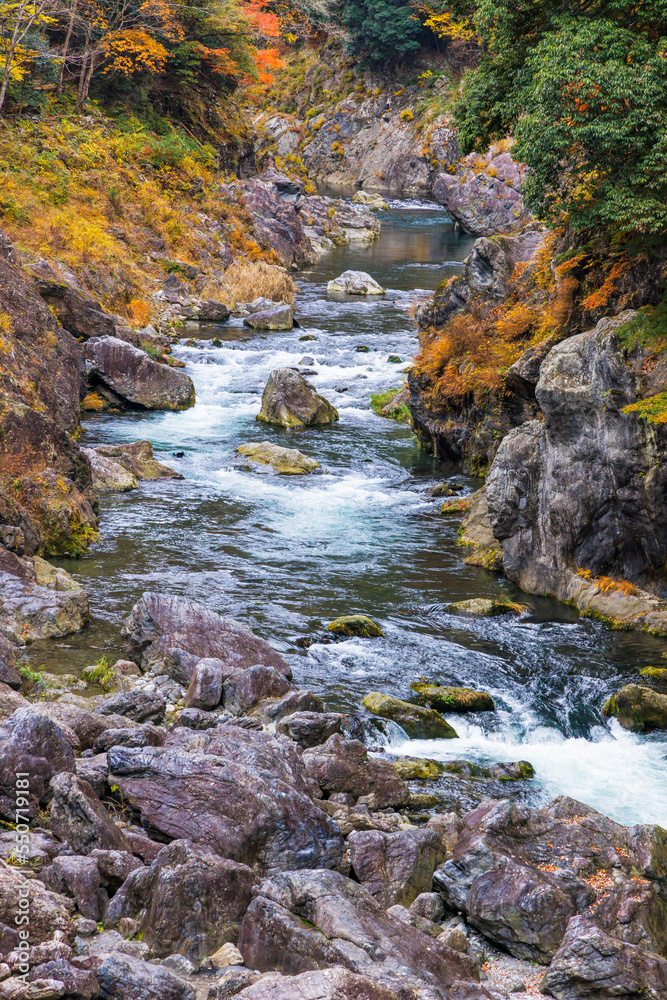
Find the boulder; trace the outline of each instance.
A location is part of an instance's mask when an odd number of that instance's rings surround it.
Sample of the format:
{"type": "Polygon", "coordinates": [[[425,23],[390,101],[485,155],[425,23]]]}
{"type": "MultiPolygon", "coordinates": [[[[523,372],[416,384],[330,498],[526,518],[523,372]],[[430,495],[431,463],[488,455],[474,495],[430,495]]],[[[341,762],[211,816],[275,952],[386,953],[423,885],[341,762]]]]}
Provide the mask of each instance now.
{"type": "Polygon", "coordinates": [[[200,322],[224,323],[229,319],[230,311],[226,305],[215,300],[204,300],[200,305],[198,311],[198,318],[200,322]]]}
{"type": "Polygon", "coordinates": [[[602,716],[607,717],[613,717],[617,718],[622,727],[634,732],[641,732],[653,730],[667,729],[667,695],[659,693],[649,688],[630,683],[611,696],[602,708],[602,716]]]}
{"type": "Polygon", "coordinates": [[[303,755],[306,774],[317,782],[323,792],[347,792],[355,798],[366,797],[369,808],[378,809],[408,804],[409,789],[392,765],[384,761],[370,756],[364,745],[357,740],[347,740],[335,733],[322,745],[306,750],[303,755]]]}
{"type": "Polygon", "coordinates": [[[340,734],[350,739],[363,741],[364,735],[364,725],[358,717],[343,713],[336,713],[304,711],[293,713],[279,720],[276,727],[278,733],[288,736],[305,749],[325,743],[333,734],[340,734]]]}
{"type": "Polygon", "coordinates": [[[201,732],[179,727],[173,730],[164,747],[137,749],[114,747],[108,753],[110,781],[117,785],[124,800],[138,812],[145,828],[159,836],[186,840],[220,855],[268,872],[303,867],[333,867],[339,863],[343,849],[343,840],[335,824],[312,801],[304,763],[295,745],[289,740],[229,725],[201,732]]]}
{"type": "Polygon", "coordinates": [[[486,617],[510,613],[514,613],[510,603],[481,598],[474,598],[452,603],[446,606],[446,610],[453,614],[460,615],[472,615],[486,617]]]}
{"type": "Polygon", "coordinates": [[[277,721],[297,712],[314,712],[319,713],[325,711],[324,701],[309,691],[294,689],[275,702],[269,702],[263,706],[263,716],[272,721],[277,721]]]}
{"type": "Polygon", "coordinates": [[[2,593],[2,601],[0,605],[0,632],[7,640],[21,647],[36,639],[59,638],[81,630],[90,617],[87,593],[67,574],[62,571],[49,576],[37,573],[33,559],[21,559],[6,549],[0,547],[0,589],[2,593]]]}
{"type": "Polygon", "coordinates": [[[0,718],[8,718],[16,709],[30,707],[31,703],[22,695],[18,691],[14,690],[5,683],[0,682],[0,718]]]}
{"type": "Polygon", "coordinates": [[[292,306],[286,303],[280,303],[271,308],[255,312],[244,318],[243,325],[256,330],[267,331],[282,331],[291,330],[294,325],[294,312],[292,306]]]}
{"type": "Polygon", "coordinates": [[[16,820],[17,773],[27,773],[29,777],[29,787],[22,795],[25,799],[25,813],[34,818],[45,795],[48,782],[53,776],[63,772],[75,773],[75,765],[73,751],[62,730],[54,721],[28,707],[16,710],[0,727],[0,815],[12,821],[16,820]]]}
{"type": "Polygon", "coordinates": [[[51,808],[51,830],[77,854],[88,855],[95,849],[128,851],[128,845],[121,830],[113,822],[110,815],[87,782],[71,774],[61,773],[52,779],[53,800],[51,808]]]}
{"type": "Polygon", "coordinates": [[[176,953],[183,955],[195,963],[214,952],[226,942],[237,940],[240,922],[250,902],[258,878],[249,867],[211,853],[183,840],[175,840],[159,852],[149,869],[141,868],[130,874],[110,902],[105,915],[105,926],[116,927],[123,916],[136,919],[141,940],[147,943],[156,956],[163,957],[176,953]]]}
{"type": "Polygon", "coordinates": [[[313,473],[320,467],[319,463],[296,449],[283,448],[268,442],[243,444],[235,450],[240,454],[248,457],[254,462],[271,466],[274,472],[281,474],[294,475],[313,473]]]}
{"type": "Polygon", "coordinates": [[[667,995],[667,961],[659,955],[611,937],[598,927],[595,922],[584,916],[576,916],[571,919],[561,945],[543,979],[542,988],[557,1000],[580,1000],[584,997],[593,1000],[615,1000],[619,997],[658,999],[667,995]]]}
{"type": "Polygon", "coordinates": [[[527,224],[531,217],[524,205],[520,189],[527,172],[527,167],[512,160],[505,143],[493,146],[482,156],[474,152],[460,160],[455,173],[442,172],[438,175],[433,186],[433,196],[446,208],[449,215],[463,231],[483,236],[515,232],[527,224]]]}
{"type": "Polygon", "coordinates": [[[126,954],[114,953],[106,956],[96,974],[100,989],[99,1000],[195,1000],[196,993],[194,988],[169,970],[126,954]]]}
{"type": "Polygon", "coordinates": [[[416,682],[410,685],[411,689],[419,696],[420,701],[438,712],[451,712],[462,713],[484,711],[495,711],[495,705],[492,698],[487,692],[479,692],[467,687],[441,686],[428,683],[416,682]]]}
{"type": "Polygon", "coordinates": [[[203,658],[195,665],[185,697],[185,703],[187,708],[209,709],[213,708],[219,704],[222,697],[223,679],[226,675],[225,664],[221,660],[214,658],[203,658]]]}
{"type": "Polygon", "coordinates": [[[44,873],[44,880],[54,889],[58,892],[72,896],[76,901],[78,910],[81,915],[98,922],[100,916],[99,911],[97,893],[101,885],[100,876],[96,859],[91,857],[65,856],[54,858],[51,868],[44,873]]]}
{"type": "Polygon", "coordinates": [[[327,294],[371,295],[385,295],[385,290],[368,273],[360,271],[348,270],[336,278],[328,282],[327,287],[327,294]]]}
{"type": "Polygon", "coordinates": [[[150,722],[159,723],[165,717],[166,701],[163,695],[157,692],[149,692],[135,689],[124,692],[120,692],[103,700],[95,710],[96,714],[121,716],[137,723],[150,722]]]}
{"type": "Polygon", "coordinates": [[[379,193],[362,190],[357,190],[352,198],[352,204],[362,204],[372,210],[386,210],[390,207],[388,203],[379,193]]]}
{"type": "Polygon", "coordinates": [[[34,984],[38,981],[53,981],[61,983],[68,1000],[91,1000],[99,995],[99,986],[95,974],[92,970],[75,966],[65,959],[57,959],[36,966],[31,969],[29,976],[30,982],[34,984]]]}
{"type": "Polygon", "coordinates": [[[92,712],[78,705],[61,701],[54,703],[35,703],[31,706],[34,711],[46,716],[58,724],[67,738],[70,731],[74,734],[74,739],[70,741],[74,750],[87,750],[93,748],[103,733],[110,729],[127,728],[134,728],[137,724],[122,716],[108,713],[103,715],[92,712]]]}
{"type": "Polygon", "coordinates": [[[404,780],[435,780],[441,776],[445,769],[444,764],[438,761],[431,760],[424,758],[402,757],[392,757],[392,764],[404,780]]]}
{"type": "Polygon", "coordinates": [[[353,831],[348,837],[348,853],[351,866],[356,878],[385,909],[395,904],[409,907],[420,894],[431,892],[434,870],[444,861],[445,853],[441,840],[434,831],[425,829],[413,829],[389,834],[374,830],[364,831],[353,831]]]}
{"type": "Polygon", "coordinates": [[[364,697],[362,704],[373,714],[395,721],[402,727],[410,738],[439,738],[446,739],[457,738],[457,732],[434,710],[415,705],[378,692],[372,692],[364,697]]]}
{"type": "Polygon", "coordinates": [[[357,974],[367,976],[404,996],[413,989],[418,997],[444,1000],[447,987],[457,978],[478,980],[478,970],[472,961],[418,930],[387,914],[365,888],[334,871],[297,871],[278,875],[261,885],[243,920],[238,944],[247,965],[259,971],[275,970],[287,975],[297,975],[305,971],[339,965],[357,974]]]}
{"type": "Polygon", "coordinates": [[[119,463],[108,457],[98,453],[93,447],[83,449],[90,461],[93,479],[93,485],[96,491],[100,492],[109,491],[125,492],[137,488],[138,484],[136,476],[119,463]]]}
{"type": "Polygon", "coordinates": [[[311,426],[331,423],[338,420],[338,412],[328,401],[318,394],[313,385],[297,372],[287,368],[273,370],[263,392],[261,408],[256,420],[288,427],[311,426]]]}
{"type": "Polygon", "coordinates": [[[0,634],[0,682],[15,690],[19,690],[22,683],[22,678],[20,673],[16,666],[16,662],[19,655],[19,648],[0,634]]]}
{"type": "MultiPolygon", "coordinates": [[[[70,914],[73,907],[71,900],[46,888],[42,881],[32,877],[30,884],[30,943],[32,947],[44,942],[49,942],[59,938],[68,942],[73,941],[74,927],[70,914]]],[[[25,883],[25,876],[16,866],[0,861],[0,939],[3,953],[7,954],[19,945],[19,931],[24,924],[16,922],[26,908],[21,902],[24,895],[22,888],[25,883]]]]}
{"type": "Polygon", "coordinates": [[[199,658],[213,657],[221,659],[230,669],[241,669],[259,664],[275,667],[287,677],[291,678],[291,671],[286,659],[265,641],[235,622],[224,618],[200,604],[186,598],[146,592],[135,605],[121,632],[131,658],[142,663],[150,658],[150,646],[165,635],[169,637],[169,647],[181,649],[199,658]]]}
{"type": "Polygon", "coordinates": [[[327,630],[337,635],[344,637],[354,636],[367,638],[383,636],[381,627],[366,615],[360,614],[352,614],[338,617],[327,626],[327,630]]]}
{"type": "MultiPolygon", "coordinates": [[[[275,973],[266,973],[255,983],[234,994],[241,1000],[400,1000],[397,993],[367,976],[362,976],[337,966],[320,970],[305,972],[295,976],[285,976],[275,973]]],[[[208,1000],[214,1000],[226,994],[214,993],[208,1000]]]]}
{"type": "MultiPolygon", "coordinates": [[[[96,755],[104,755],[112,746],[127,746],[134,747],[161,746],[164,741],[164,729],[148,724],[133,728],[127,727],[106,730],[96,741],[93,748],[96,755]]],[[[80,774],[77,760],[77,774],[80,774]]],[[[86,758],[92,761],[96,758],[86,758]]]]}
{"type": "Polygon", "coordinates": [[[85,348],[86,357],[90,364],[89,379],[92,385],[100,384],[111,391],[121,405],[140,410],[182,410],[195,404],[195,393],[192,381],[184,372],[154,361],[147,353],[132,345],[113,336],[105,336],[87,341],[85,348]]]}
{"type": "Polygon", "coordinates": [[[143,480],[152,481],[166,479],[183,479],[182,475],[155,460],[153,454],[153,447],[151,441],[138,441],[136,442],[128,442],[116,445],[101,445],[94,450],[100,459],[112,459],[137,480],[143,480]]]}
{"type": "Polygon", "coordinates": [[[274,667],[258,664],[258,665],[234,672],[225,679],[223,685],[223,703],[226,710],[236,715],[242,714],[255,706],[259,702],[267,698],[280,698],[290,690],[291,684],[282,672],[274,667]]]}

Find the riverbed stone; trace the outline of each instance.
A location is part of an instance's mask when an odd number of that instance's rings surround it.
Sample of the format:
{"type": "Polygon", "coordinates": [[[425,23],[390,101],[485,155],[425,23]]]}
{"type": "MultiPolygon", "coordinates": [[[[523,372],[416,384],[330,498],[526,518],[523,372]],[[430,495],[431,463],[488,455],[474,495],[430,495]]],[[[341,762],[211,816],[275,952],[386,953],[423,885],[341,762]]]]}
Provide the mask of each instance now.
{"type": "Polygon", "coordinates": [[[352,739],[363,741],[364,735],[364,727],[362,721],[356,716],[345,713],[303,711],[291,714],[279,720],[276,726],[277,732],[288,736],[305,749],[325,743],[331,736],[337,733],[352,739]]]}
{"type": "Polygon", "coordinates": [[[492,698],[487,692],[481,692],[467,687],[441,686],[429,683],[415,682],[410,685],[411,689],[416,692],[422,702],[438,712],[449,712],[462,713],[484,711],[495,711],[495,705],[492,698]]]}
{"type": "Polygon", "coordinates": [[[100,988],[100,1000],[195,1000],[196,993],[194,987],[164,967],[149,963],[128,954],[114,953],[106,957],[96,973],[100,988]]]}
{"type": "Polygon", "coordinates": [[[361,204],[372,210],[385,210],[389,209],[389,203],[381,195],[376,192],[361,190],[357,190],[352,198],[352,204],[361,204]]]}
{"type": "Polygon", "coordinates": [[[16,804],[16,774],[26,772],[29,776],[29,788],[25,791],[27,813],[34,818],[45,795],[49,780],[61,772],[75,773],[74,753],[62,729],[52,720],[28,707],[17,709],[0,727],[0,815],[15,822],[16,804]]]}
{"type": "Polygon", "coordinates": [[[262,701],[269,698],[280,698],[290,690],[291,684],[282,672],[271,666],[260,664],[236,671],[225,678],[223,685],[223,702],[225,709],[235,715],[240,715],[248,711],[262,701]]]}
{"type": "Polygon", "coordinates": [[[299,750],[291,740],[233,726],[222,726],[202,732],[180,727],[173,729],[164,747],[143,749],[113,748],[108,753],[111,782],[117,785],[124,800],[140,813],[144,828],[164,837],[186,839],[202,848],[248,865],[263,873],[300,867],[334,867],[342,858],[343,840],[335,824],[312,801],[306,770],[299,750]]]}
{"type": "MultiPolygon", "coordinates": [[[[329,968],[305,972],[295,976],[285,976],[278,973],[269,973],[262,975],[257,982],[234,994],[241,1000],[399,1000],[399,994],[367,976],[359,975],[337,966],[329,968]]],[[[209,1000],[217,1000],[232,994],[217,992],[209,994],[209,1000]]]]}
{"type": "Polygon", "coordinates": [[[351,614],[338,617],[327,626],[327,630],[337,635],[344,637],[349,637],[354,636],[368,638],[383,636],[382,628],[368,616],[361,614],[351,614]]]}
{"type": "Polygon", "coordinates": [[[298,871],[280,874],[262,883],[243,920],[239,945],[247,965],[260,971],[276,970],[291,976],[313,968],[340,965],[358,974],[367,976],[404,996],[411,989],[419,996],[444,999],[446,987],[456,978],[479,979],[477,968],[471,960],[386,913],[365,888],[335,871],[298,871]]]}
{"type": "MultiPolygon", "coordinates": [[[[30,942],[32,946],[59,939],[71,945],[74,935],[74,925],[70,915],[73,909],[72,900],[47,888],[41,880],[33,878],[30,883],[30,942]]],[[[24,910],[20,902],[25,877],[17,867],[3,862],[0,866],[0,939],[2,943],[3,953],[7,954],[18,946],[20,940],[18,932],[23,925],[17,923],[17,919],[24,910]]]]}
{"type": "Polygon", "coordinates": [[[351,270],[347,270],[338,277],[328,282],[327,287],[327,293],[372,296],[385,294],[385,289],[366,272],[351,270]]]}
{"type": "Polygon", "coordinates": [[[448,604],[446,610],[454,614],[463,615],[494,616],[504,614],[511,613],[513,609],[506,603],[489,599],[479,598],[474,598],[448,604]]]}
{"type": "Polygon", "coordinates": [[[105,926],[116,927],[124,916],[136,919],[141,940],[147,943],[155,956],[164,957],[177,952],[196,964],[226,943],[237,941],[240,922],[250,902],[253,888],[259,883],[255,872],[247,866],[219,856],[184,840],[175,840],[161,850],[149,869],[141,868],[131,873],[110,902],[105,915],[105,926]]]}
{"type": "Polygon", "coordinates": [[[284,331],[291,330],[294,325],[294,314],[293,307],[286,303],[275,304],[270,308],[253,312],[243,320],[243,325],[253,329],[263,331],[284,331]]]}
{"type": "Polygon", "coordinates": [[[444,764],[441,762],[424,758],[404,757],[391,757],[392,764],[404,780],[436,780],[442,775],[445,769],[444,764]]]}
{"type": "Polygon", "coordinates": [[[374,830],[364,831],[353,831],[348,838],[348,853],[351,866],[356,878],[385,909],[395,904],[409,907],[420,894],[431,890],[434,870],[444,861],[445,853],[440,839],[433,830],[414,829],[389,834],[374,830]]]}
{"type": "Polygon", "coordinates": [[[83,448],[82,451],[86,454],[90,461],[93,479],[93,485],[96,491],[102,492],[107,491],[125,492],[138,488],[138,482],[136,476],[122,465],[111,458],[99,453],[93,448],[83,448]]]}
{"type": "Polygon", "coordinates": [[[617,718],[622,727],[634,732],[667,729],[667,695],[659,693],[649,688],[634,684],[628,684],[611,696],[602,708],[602,716],[607,717],[613,717],[617,718]]]}
{"type": "Polygon", "coordinates": [[[255,462],[271,466],[275,473],[290,475],[296,475],[313,473],[320,467],[320,463],[297,450],[278,446],[269,442],[260,442],[241,445],[235,450],[240,454],[246,456],[255,462]]]}
{"type": "Polygon", "coordinates": [[[306,774],[317,782],[323,792],[348,792],[356,798],[363,796],[370,809],[379,809],[407,804],[409,797],[408,787],[391,764],[381,759],[370,756],[365,746],[357,740],[347,740],[339,734],[334,734],[322,745],[306,750],[303,754],[306,774]]]}
{"type": "Polygon", "coordinates": [[[153,481],[165,479],[182,479],[183,475],[155,460],[151,441],[142,440],[134,442],[125,442],[115,445],[101,445],[94,449],[97,455],[102,459],[112,460],[123,468],[137,480],[146,481],[153,481]]]}
{"type": "Polygon", "coordinates": [[[88,855],[95,849],[128,851],[128,845],[121,830],[114,823],[109,813],[87,782],[72,774],[62,773],[51,779],[53,798],[51,809],[51,830],[77,854],[88,855]]]}
{"type": "Polygon", "coordinates": [[[138,723],[150,722],[157,723],[161,722],[165,715],[166,703],[165,697],[158,692],[143,691],[138,689],[117,693],[103,700],[95,710],[96,714],[105,715],[119,715],[138,723]]]}
{"type": "Polygon", "coordinates": [[[155,361],[144,351],[115,337],[105,336],[88,340],[84,348],[87,360],[90,364],[89,379],[92,386],[99,384],[111,391],[121,405],[136,409],[151,410],[180,410],[193,406],[195,401],[195,390],[191,379],[183,372],[155,361]]]}
{"type": "Polygon", "coordinates": [[[338,420],[338,411],[323,397],[318,394],[314,386],[300,374],[288,368],[275,369],[270,375],[263,393],[261,408],[256,420],[290,428],[295,427],[329,424],[338,420]]]}
{"type": "Polygon", "coordinates": [[[412,704],[379,692],[372,692],[365,696],[362,703],[370,712],[381,717],[391,719],[399,724],[405,731],[410,738],[437,738],[448,739],[457,738],[457,732],[434,710],[412,704]]]}
{"type": "MultiPolygon", "coordinates": [[[[38,981],[47,981],[62,983],[64,994],[73,1000],[91,1000],[99,994],[99,986],[94,971],[90,969],[80,968],[65,959],[60,958],[37,965],[30,970],[29,978],[32,985],[36,985],[38,981]]],[[[37,1000],[37,994],[26,994],[26,1000],[37,1000]]],[[[54,992],[51,996],[57,996],[54,992]]]]}
{"type": "MultiPolygon", "coordinates": [[[[202,658],[195,666],[185,697],[186,708],[206,709],[210,710],[220,703],[222,695],[223,680],[227,673],[224,662],[216,658],[202,658]]],[[[196,725],[191,728],[198,728],[196,725]]]]}

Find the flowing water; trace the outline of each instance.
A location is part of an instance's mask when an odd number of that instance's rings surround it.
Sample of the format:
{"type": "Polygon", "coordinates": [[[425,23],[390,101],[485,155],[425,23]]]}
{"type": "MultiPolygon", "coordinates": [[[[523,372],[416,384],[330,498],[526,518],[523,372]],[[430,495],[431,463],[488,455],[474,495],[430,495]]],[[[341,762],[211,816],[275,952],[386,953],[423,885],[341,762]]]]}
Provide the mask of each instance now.
{"type": "Polygon", "coordinates": [[[408,698],[410,683],[420,678],[487,689],[496,700],[497,712],[450,719],[460,739],[445,741],[408,741],[390,725],[388,749],[447,760],[464,757],[477,762],[529,759],[537,771],[533,784],[545,795],[569,794],[625,822],[667,822],[667,744],[662,736],[639,737],[603,723],[599,710],[610,691],[636,677],[641,666],[658,663],[667,643],[640,634],[615,632],[554,602],[520,594],[502,577],[465,565],[455,542],[459,518],[439,514],[439,504],[424,496],[429,487],[450,477],[471,490],[479,484],[421,452],[407,427],[376,416],[369,407],[370,394],[402,383],[404,369],[417,348],[412,303],[459,270],[473,239],[455,234],[445,214],[426,204],[399,202],[382,215],[382,237],[373,246],[338,248],[298,276],[297,315],[302,328],[288,333],[255,334],[234,320],[224,326],[189,330],[198,346],[175,345],[174,354],[186,361],[197,390],[197,405],[187,412],[92,417],[85,422],[84,445],[150,438],[157,457],[180,471],[186,480],[141,484],[137,492],[102,496],[101,543],[85,560],[61,563],[88,588],[94,620],[84,634],[34,651],[49,670],[71,670],[93,661],[102,652],[120,653],[121,622],[143,590],[184,594],[248,624],[289,656],[297,684],[320,693],[332,708],[358,709],[364,694],[375,689],[408,698]],[[300,364],[314,384],[339,409],[340,421],[332,427],[287,431],[255,422],[262,390],[272,369],[300,364]],[[243,470],[234,451],[240,443],[263,440],[298,448],[321,463],[323,473],[307,477],[284,477],[243,470]],[[296,638],[317,633],[335,616],[364,611],[383,624],[384,638],[298,648],[296,638]],[[367,270],[388,289],[385,299],[327,300],[325,282],[348,268],[367,270]],[[449,602],[474,597],[508,596],[529,606],[522,617],[462,618],[447,612],[449,602]]]}

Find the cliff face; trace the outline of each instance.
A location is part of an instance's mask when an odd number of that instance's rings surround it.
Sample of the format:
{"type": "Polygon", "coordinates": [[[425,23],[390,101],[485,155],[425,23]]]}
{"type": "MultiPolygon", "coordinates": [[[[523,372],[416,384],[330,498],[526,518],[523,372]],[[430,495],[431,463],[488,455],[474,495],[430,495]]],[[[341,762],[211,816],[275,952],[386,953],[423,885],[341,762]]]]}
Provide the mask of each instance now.
{"type": "Polygon", "coordinates": [[[20,528],[23,534],[23,545],[28,553],[76,553],[83,550],[96,528],[95,501],[89,461],[71,437],[79,428],[79,410],[84,371],[83,351],[77,341],[61,327],[40,296],[34,283],[19,267],[11,243],[3,237],[0,250],[0,523],[20,528]]]}

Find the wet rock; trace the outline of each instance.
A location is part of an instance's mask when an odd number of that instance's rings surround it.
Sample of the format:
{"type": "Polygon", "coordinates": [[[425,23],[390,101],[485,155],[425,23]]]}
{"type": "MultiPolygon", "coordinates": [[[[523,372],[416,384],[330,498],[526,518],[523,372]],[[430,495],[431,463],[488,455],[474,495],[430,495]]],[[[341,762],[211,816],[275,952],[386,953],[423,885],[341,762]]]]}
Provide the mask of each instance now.
{"type": "Polygon", "coordinates": [[[596,1000],[612,1000],[618,996],[659,998],[667,994],[667,962],[658,955],[620,941],[608,935],[589,919],[578,915],[570,921],[563,941],[544,977],[543,986],[557,1000],[579,1000],[583,997],[590,997],[596,1000]]]}
{"type": "Polygon", "coordinates": [[[641,732],[659,729],[667,729],[667,695],[661,694],[649,688],[629,683],[609,698],[602,709],[602,716],[607,717],[616,717],[623,728],[636,732],[641,732]]]}
{"type": "Polygon", "coordinates": [[[334,294],[339,293],[354,295],[385,295],[385,290],[368,273],[360,271],[348,270],[336,278],[328,282],[327,287],[327,294],[334,294]]]}
{"type": "Polygon", "coordinates": [[[416,692],[422,702],[438,712],[453,712],[460,713],[484,711],[495,711],[495,706],[493,700],[487,692],[479,692],[467,687],[440,686],[429,683],[414,682],[410,685],[411,689],[416,692]]]}
{"type": "Polygon", "coordinates": [[[150,722],[159,723],[164,718],[166,703],[165,697],[157,692],[150,692],[138,690],[132,690],[125,692],[121,692],[105,699],[96,709],[96,714],[107,715],[120,715],[137,723],[150,722]]]}
{"type": "MultiPolygon", "coordinates": [[[[32,878],[30,884],[30,943],[32,947],[44,942],[49,942],[58,938],[71,943],[74,933],[74,927],[70,914],[73,907],[71,900],[46,888],[42,881],[32,878]]],[[[4,955],[19,946],[19,931],[23,924],[17,923],[17,919],[26,908],[21,902],[25,876],[14,866],[7,865],[3,860],[0,864],[0,936],[4,955]]]]}
{"type": "Polygon", "coordinates": [[[132,659],[149,661],[151,645],[165,636],[169,636],[169,646],[183,650],[200,658],[211,657],[220,658],[229,668],[238,669],[263,664],[274,667],[290,679],[291,669],[285,659],[265,641],[231,620],[225,619],[204,606],[186,598],[146,592],[133,608],[123,627],[122,634],[132,659]]]}
{"type": "Polygon", "coordinates": [[[196,993],[194,988],[164,967],[145,962],[132,956],[115,953],[107,956],[97,972],[97,977],[100,988],[100,1000],[195,1000],[196,993]]]}
{"type": "Polygon", "coordinates": [[[230,311],[223,303],[213,300],[205,300],[200,305],[198,311],[198,318],[200,322],[205,322],[224,323],[229,319],[230,311]]]}
{"type": "Polygon", "coordinates": [[[379,692],[374,692],[365,696],[361,703],[373,714],[395,721],[402,727],[410,738],[457,738],[457,732],[435,711],[409,703],[379,692]]]}
{"type": "Polygon", "coordinates": [[[44,797],[49,779],[62,772],[74,773],[75,767],[73,751],[62,730],[54,721],[27,707],[18,709],[0,726],[0,815],[15,822],[17,789],[16,780],[17,773],[25,773],[30,776],[29,787],[25,792],[25,810],[33,819],[39,809],[39,803],[44,797]]]}
{"type": "Polygon", "coordinates": [[[356,614],[358,615],[348,615],[342,616],[336,619],[327,626],[327,630],[339,636],[348,637],[352,636],[369,638],[374,637],[378,637],[383,635],[381,627],[366,615],[356,614]]]}
{"type": "Polygon", "coordinates": [[[325,743],[333,734],[340,734],[350,739],[363,741],[364,733],[363,723],[355,716],[342,713],[335,713],[304,711],[290,714],[277,722],[277,732],[288,736],[305,749],[325,743]]]}
{"type": "Polygon", "coordinates": [[[471,503],[466,513],[457,538],[457,543],[466,550],[467,554],[464,559],[465,564],[480,566],[490,571],[502,571],[502,550],[499,543],[493,534],[489,520],[488,506],[484,489],[480,489],[471,499],[471,503]]]}
{"type": "Polygon", "coordinates": [[[440,777],[445,769],[443,764],[440,762],[423,758],[401,757],[392,757],[392,764],[404,780],[435,780],[440,777]]]}
{"type": "Polygon", "coordinates": [[[122,465],[108,457],[100,454],[93,448],[84,448],[84,452],[90,460],[93,478],[93,485],[96,491],[109,491],[126,492],[138,487],[137,478],[122,465]]]}
{"type": "Polygon", "coordinates": [[[0,629],[6,640],[21,647],[35,639],[61,637],[82,629],[89,617],[89,611],[87,594],[64,570],[57,570],[41,558],[20,558],[7,549],[0,547],[0,587],[3,599],[0,605],[0,629]]]}
{"type": "Polygon", "coordinates": [[[512,608],[506,603],[480,598],[475,598],[452,603],[447,606],[447,610],[454,614],[465,615],[493,616],[503,614],[512,613],[512,608]]]}
{"type": "MultiPolygon", "coordinates": [[[[261,977],[258,982],[242,990],[237,996],[242,1000],[323,1000],[398,1000],[398,994],[370,978],[366,976],[361,976],[339,967],[334,967],[320,970],[305,972],[296,976],[284,976],[274,973],[268,973],[261,977]]],[[[212,1000],[226,994],[216,993],[208,999],[212,1000]]]]}
{"type": "Polygon", "coordinates": [[[357,190],[351,199],[354,204],[361,204],[373,210],[387,210],[389,206],[388,202],[382,196],[375,192],[371,192],[362,190],[357,190]]]}
{"type": "Polygon", "coordinates": [[[490,766],[488,770],[493,777],[503,781],[515,781],[528,780],[534,777],[535,772],[533,766],[527,761],[521,761],[513,762],[503,762],[490,766]]]}
{"type": "Polygon", "coordinates": [[[130,874],[110,902],[105,915],[105,926],[115,927],[123,917],[137,918],[141,939],[148,944],[155,955],[161,957],[177,952],[196,963],[202,958],[214,952],[227,942],[237,940],[239,924],[250,902],[253,888],[257,883],[257,876],[249,867],[208,852],[183,840],[176,840],[161,850],[149,869],[141,868],[130,874]]]}
{"type": "Polygon", "coordinates": [[[67,843],[76,854],[87,855],[94,849],[127,851],[128,847],[122,832],[113,822],[107,810],[97,797],[88,783],[74,775],[62,773],[52,779],[53,800],[51,810],[51,829],[54,834],[67,843]]]}
{"type": "Polygon", "coordinates": [[[272,308],[254,312],[243,319],[243,325],[256,330],[269,331],[280,331],[291,330],[294,325],[294,314],[292,306],[286,303],[282,303],[276,305],[272,308]]]}
{"type": "Polygon", "coordinates": [[[328,424],[338,420],[338,412],[328,401],[318,394],[313,385],[306,380],[302,375],[287,368],[273,370],[263,393],[260,412],[257,416],[258,420],[287,427],[307,426],[328,424]]]}
{"type": "Polygon", "coordinates": [[[514,163],[504,144],[491,147],[483,156],[473,153],[459,161],[456,174],[440,172],[433,186],[433,196],[446,208],[448,213],[464,232],[490,236],[500,233],[514,232],[531,219],[519,190],[527,172],[526,165],[514,163]]]}
{"type": "Polygon", "coordinates": [[[348,837],[348,851],[350,863],[357,879],[384,908],[397,904],[407,907],[422,893],[431,891],[434,870],[444,861],[444,851],[440,839],[434,831],[414,829],[387,834],[379,831],[355,831],[348,837]]]}
{"type": "Polygon", "coordinates": [[[111,391],[121,405],[137,409],[160,410],[182,410],[195,404],[195,393],[192,381],[186,374],[167,365],[160,364],[152,359],[146,352],[113,336],[90,339],[85,346],[86,357],[90,363],[89,378],[91,385],[100,384],[111,391]]]}
{"type": "Polygon", "coordinates": [[[258,665],[235,671],[224,680],[223,687],[223,703],[226,710],[236,715],[243,714],[266,698],[280,698],[290,690],[291,684],[282,672],[274,667],[258,664],[258,665]]]}
{"type": "MultiPolygon", "coordinates": [[[[217,658],[202,658],[195,666],[185,697],[186,707],[198,709],[212,709],[220,703],[222,697],[223,679],[227,674],[225,664],[217,658]]],[[[198,728],[196,725],[191,728],[198,728]]]]}
{"type": "Polygon", "coordinates": [[[289,692],[276,702],[265,705],[263,709],[263,714],[272,721],[277,721],[297,712],[325,712],[324,701],[311,692],[298,689],[289,692]]]}
{"type": "Polygon", "coordinates": [[[362,743],[356,740],[347,740],[335,733],[323,745],[304,751],[303,758],[307,775],[315,780],[324,792],[348,792],[356,798],[368,797],[367,805],[371,808],[378,809],[406,804],[409,798],[409,789],[392,765],[370,756],[362,743]]]}
{"type": "Polygon", "coordinates": [[[321,467],[319,463],[296,449],[285,448],[266,442],[244,444],[235,449],[238,453],[264,465],[270,465],[276,473],[294,475],[311,473],[321,467]]]}
{"type": "Polygon", "coordinates": [[[313,803],[303,762],[295,745],[281,736],[277,738],[231,726],[221,726],[214,731],[198,732],[179,727],[173,730],[164,748],[113,748],[109,753],[110,781],[118,785],[124,800],[140,813],[144,827],[158,835],[186,839],[203,848],[264,871],[302,867],[333,867],[339,863],[343,848],[342,836],[329,818],[313,803]]]}
{"type": "Polygon", "coordinates": [[[336,872],[326,871],[300,871],[279,875],[261,885],[243,920],[239,945],[247,965],[260,971],[275,970],[293,976],[311,968],[340,965],[403,994],[413,988],[419,997],[444,998],[446,988],[455,978],[478,979],[477,969],[471,961],[386,913],[363,887],[336,872]]]}
{"type": "Polygon", "coordinates": [[[183,479],[182,475],[155,460],[153,454],[153,447],[150,441],[138,441],[136,442],[128,442],[117,445],[102,445],[94,449],[99,457],[113,459],[119,465],[138,480],[154,481],[164,479],[183,479]]]}

